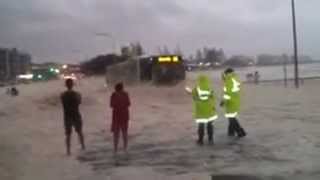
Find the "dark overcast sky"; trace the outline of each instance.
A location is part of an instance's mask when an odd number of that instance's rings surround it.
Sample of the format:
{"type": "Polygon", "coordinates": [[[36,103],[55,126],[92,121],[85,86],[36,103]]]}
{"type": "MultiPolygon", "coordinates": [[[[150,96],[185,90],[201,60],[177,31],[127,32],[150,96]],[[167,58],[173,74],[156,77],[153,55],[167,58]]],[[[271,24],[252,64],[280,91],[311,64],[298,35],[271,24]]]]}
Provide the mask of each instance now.
{"type": "MultiPolygon", "coordinates": [[[[0,0],[0,47],[16,47],[32,53],[35,61],[74,61],[90,57],[98,53],[112,52],[112,44],[110,38],[98,37],[94,33],[111,33],[115,39],[117,46],[133,41],[140,41],[145,47],[149,53],[155,53],[158,46],[168,45],[171,49],[179,45],[186,54],[193,53],[197,48],[205,46],[222,47],[228,55],[237,54],[245,54],[253,56],[260,53],[292,53],[291,9],[290,4],[291,0],[0,0]]],[[[299,43],[300,52],[320,59],[320,38],[319,34],[320,28],[319,0],[296,0],[299,43]]]]}

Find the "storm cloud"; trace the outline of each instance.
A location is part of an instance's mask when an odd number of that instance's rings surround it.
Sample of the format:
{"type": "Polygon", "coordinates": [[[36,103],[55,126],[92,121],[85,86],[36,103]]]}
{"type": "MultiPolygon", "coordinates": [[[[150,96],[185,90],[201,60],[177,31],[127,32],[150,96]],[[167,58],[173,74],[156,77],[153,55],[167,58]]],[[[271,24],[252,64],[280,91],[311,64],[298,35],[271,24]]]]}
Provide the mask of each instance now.
{"type": "MultiPolygon", "coordinates": [[[[196,49],[204,46],[223,47],[228,55],[237,54],[245,54],[253,56],[260,53],[292,53],[291,0],[200,0],[196,1],[192,0],[54,0],[0,0],[0,47],[17,47],[31,53],[36,61],[42,62],[47,61],[63,61],[76,62],[99,53],[113,52],[111,38],[95,36],[96,33],[109,33],[114,37],[118,50],[120,45],[124,45],[134,41],[140,41],[149,53],[156,53],[158,47],[166,45],[172,49],[179,45],[186,55],[193,53],[196,49]]],[[[310,0],[306,1],[296,0],[299,44],[300,53],[311,55],[315,58],[320,58],[320,54],[317,47],[320,47],[320,38],[318,34],[320,27],[320,17],[317,13],[320,1],[316,0],[310,0]]]]}

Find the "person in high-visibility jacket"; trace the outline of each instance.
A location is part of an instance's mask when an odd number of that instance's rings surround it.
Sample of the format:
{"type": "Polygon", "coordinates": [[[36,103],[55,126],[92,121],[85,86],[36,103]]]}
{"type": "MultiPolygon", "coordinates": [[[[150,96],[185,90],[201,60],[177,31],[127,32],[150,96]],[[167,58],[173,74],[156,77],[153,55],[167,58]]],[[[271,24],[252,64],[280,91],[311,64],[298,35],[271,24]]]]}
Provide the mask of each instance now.
{"type": "Polygon", "coordinates": [[[241,126],[237,118],[240,110],[240,86],[241,84],[239,79],[233,69],[229,68],[224,71],[223,75],[224,87],[223,91],[224,90],[223,100],[220,105],[225,107],[225,117],[229,119],[228,136],[233,136],[238,135],[238,137],[242,137],[246,136],[246,132],[245,131],[241,126]]]}
{"type": "Polygon", "coordinates": [[[214,130],[213,123],[218,117],[216,113],[215,103],[215,99],[213,89],[211,88],[210,81],[208,77],[204,75],[200,75],[198,76],[196,88],[195,86],[192,91],[193,103],[194,110],[193,114],[196,122],[198,125],[198,139],[197,143],[200,145],[203,145],[203,139],[205,131],[205,127],[206,127],[208,136],[208,140],[210,144],[213,144],[213,132],[214,130]]]}

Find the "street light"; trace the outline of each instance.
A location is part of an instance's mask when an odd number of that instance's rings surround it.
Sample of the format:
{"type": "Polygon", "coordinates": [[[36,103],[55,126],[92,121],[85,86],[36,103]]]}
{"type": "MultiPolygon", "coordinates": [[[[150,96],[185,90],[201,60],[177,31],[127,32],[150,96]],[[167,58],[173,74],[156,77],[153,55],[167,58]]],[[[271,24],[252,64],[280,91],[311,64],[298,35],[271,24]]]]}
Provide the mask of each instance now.
{"type": "Polygon", "coordinates": [[[291,0],[292,12],[293,29],[293,34],[294,50],[294,69],[295,83],[295,87],[298,88],[299,88],[299,79],[298,62],[298,55],[297,38],[296,24],[295,9],[295,1],[293,0],[291,0]]]}
{"type": "Polygon", "coordinates": [[[105,37],[110,38],[112,40],[113,52],[116,53],[116,47],[115,38],[109,33],[95,33],[96,36],[105,37]]]}

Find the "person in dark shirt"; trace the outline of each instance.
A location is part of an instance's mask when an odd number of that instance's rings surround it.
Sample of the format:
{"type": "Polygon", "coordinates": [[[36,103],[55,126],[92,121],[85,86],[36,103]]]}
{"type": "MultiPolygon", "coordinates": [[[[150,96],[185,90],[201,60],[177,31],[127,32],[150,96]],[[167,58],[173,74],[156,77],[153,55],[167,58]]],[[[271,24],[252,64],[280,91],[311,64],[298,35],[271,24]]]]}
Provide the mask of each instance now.
{"type": "Polygon", "coordinates": [[[73,88],[74,84],[72,79],[68,79],[64,82],[67,88],[67,90],[61,94],[61,99],[63,107],[64,117],[64,125],[66,138],[65,143],[66,143],[67,155],[70,155],[71,153],[70,149],[71,141],[72,128],[74,128],[78,135],[81,146],[83,150],[85,149],[84,136],[83,137],[82,124],[82,120],[81,115],[79,110],[79,106],[81,103],[81,95],[77,92],[73,90],[73,88]]]}
{"type": "Polygon", "coordinates": [[[124,147],[125,152],[127,152],[128,138],[128,131],[129,115],[129,111],[130,101],[128,93],[123,89],[123,85],[122,83],[118,83],[115,87],[115,91],[112,95],[110,101],[110,106],[112,109],[112,119],[111,132],[113,133],[114,147],[114,155],[116,155],[118,150],[118,144],[119,140],[120,132],[121,131],[123,139],[124,147]]]}

